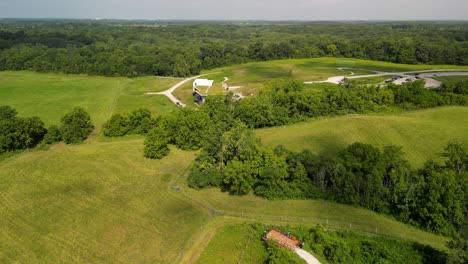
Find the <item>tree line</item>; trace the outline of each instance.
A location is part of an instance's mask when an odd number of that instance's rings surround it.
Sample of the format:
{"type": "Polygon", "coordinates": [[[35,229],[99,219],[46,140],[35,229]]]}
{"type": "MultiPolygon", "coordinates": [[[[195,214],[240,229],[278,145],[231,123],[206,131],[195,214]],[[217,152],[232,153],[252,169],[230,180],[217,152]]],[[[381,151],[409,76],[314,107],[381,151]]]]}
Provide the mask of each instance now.
{"type": "Polygon", "coordinates": [[[289,151],[280,146],[273,149],[263,147],[250,129],[240,121],[230,131],[223,133],[221,137],[205,141],[201,153],[197,156],[188,179],[189,186],[196,188],[219,187],[223,190],[238,195],[244,195],[251,192],[268,199],[328,199],[342,203],[358,205],[385,214],[392,215],[401,221],[412,224],[429,231],[449,235],[455,234],[462,226],[468,223],[464,215],[468,213],[468,149],[460,143],[451,143],[446,146],[442,155],[446,158],[445,164],[441,165],[433,161],[427,161],[421,169],[415,170],[410,167],[400,147],[388,146],[381,150],[369,144],[359,143],[351,144],[334,156],[323,156],[314,154],[307,150],[297,153],[289,151]]]}
{"type": "MultiPolygon", "coordinates": [[[[426,89],[423,82],[419,81],[398,85],[390,84],[386,86],[364,86],[347,84],[343,86],[329,87],[319,91],[307,89],[302,82],[290,79],[277,79],[265,83],[264,87],[258,96],[246,98],[239,100],[233,97],[232,93],[225,96],[208,96],[206,101],[198,110],[182,109],[163,116],[151,117],[148,110],[139,109],[128,117],[123,117],[119,114],[114,115],[104,126],[104,134],[110,136],[121,136],[128,133],[135,133],[135,128],[128,127],[128,121],[145,112],[147,113],[139,119],[144,119],[145,129],[138,134],[146,134],[145,147],[145,156],[149,158],[162,158],[169,153],[168,144],[173,144],[182,149],[195,150],[202,148],[204,141],[212,139],[219,143],[223,133],[229,131],[236,123],[240,122],[250,128],[258,128],[278,126],[302,121],[312,117],[340,115],[358,113],[381,112],[389,110],[406,110],[448,105],[466,105],[468,101],[468,81],[462,81],[444,84],[440,89],[426,89]]],[[[136,125],[140,123],[133,121],[136,125]]]]}
{"type": "Polygon", "coordinates": [[[65,21],[41,22],[27,21],[27,22],[0,23],[0,70],[29,70],[45,72],[84,73],[92,75],[121,76],[163,75],[170,76],[186,76],[198,74],[201,70],[253,61],[263,61],[277,59],[322,57],[324,56],[369,59],[399,63],[449,64],[468,65],[468,27],[466,23],[422,23],[418,22],[398,23],[307,23],[274,25],[264,24],[245,25],[198,23],[189,24],[145,23],[111,23],[84,21],[65,21]]]}
{"type": "Polygon", "coordinates": [[[46,129],[43,121],[38,117],[18,117],[15,109],[10,106],[0,106],[0,154],[17,151],[35,147],[42,142],[45,144],[52,144],[58,142],[63,141],[67,144],[77,144],[82,142],[94,128],[89,115],[84,109],[77,107],[62,117],[60,126],[53,125],[46,129]]]}
{"type": "Polygon", "coordinates": [[[169,144],[188,150],[201,150],[195,161],[188,180],[189,185],[196,188],[218,187],[233,194],[241,195],[253,192],[257,195],[270,199],[303,198],[320,198],[358,205],[379,212],[392,215],[403,221],[437,233],[452,234],[463,224],[466,205],[464,199],[466,191],[466,150],[458,145],[447,145],[446,154],[451,164],[439,165],[429,160],[421,170],[411,170],[400,148],[391,145],[381,150],[366,144],[357,143],[349,146],[338,155],[330,159],[307,152],[293,153],[281,148],[269,149],[262,146],[251,129],[297,122],[311,117],[383,111],[390,107],[403,110],[430,107],[449,104],[467,105],[467,82],[457,82],[445,85],[439,89],[425,89],[422,82],[415,82],[402,85],[372,86],[347,85],[327,88],[320,91],[306,89],[301,82],[289,79],[278,79],[266,83],[260,94],[255,97],[236,100],[232,95],[207,97],[206,102],[198,110],[180,109],[164,116],[151,117],[149,111],[137,110],[127,116],[114,115],[104,126],[104,135],[111,135],[110,130],[128,133],[134,133],[136,127],[128,124],[147,124],[140,134],[146,134],[144,145],[144,155],[148,158],[162,158],[169,153],[169,144]],[[456,159],[461,160],[460,164],[454,165],[456,159]],[[132,120],[147,120],[143,122],[132,122],[132,120]],[[448,153],[458,153],[455,158],[448,153]],[[454,172],[456,166],[463,169],[454,172]]]}

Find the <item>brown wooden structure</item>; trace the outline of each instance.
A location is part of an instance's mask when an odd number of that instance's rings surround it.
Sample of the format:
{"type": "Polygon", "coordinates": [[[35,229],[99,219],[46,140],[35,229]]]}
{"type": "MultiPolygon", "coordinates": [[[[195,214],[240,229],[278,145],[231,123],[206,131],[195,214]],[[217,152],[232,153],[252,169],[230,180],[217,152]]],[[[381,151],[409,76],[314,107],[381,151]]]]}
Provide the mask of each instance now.
{"type": "Polygon", "coordinates": [[[269,231],[265,231],[262,237],[263,240],[268,240],[270,239],[276,241],[279,246],[287,248],[293,251],[298,248],[302,248],[303,242],[299,241],[295,236],[293,236],[288,232],[281,232],[277,230],[273,229],[269,231]]]}

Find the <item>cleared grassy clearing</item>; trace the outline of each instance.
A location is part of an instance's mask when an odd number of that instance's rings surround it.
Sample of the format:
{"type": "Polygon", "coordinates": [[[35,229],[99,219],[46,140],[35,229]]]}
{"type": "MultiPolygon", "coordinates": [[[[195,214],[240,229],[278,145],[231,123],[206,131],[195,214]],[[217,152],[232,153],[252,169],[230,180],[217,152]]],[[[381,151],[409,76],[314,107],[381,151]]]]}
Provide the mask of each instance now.
{"type": "Polygon", "coordinates": [[[183,251],[187,242],[209,218],[207,212],[190,202],[168,187],[174,176],[180,174],[193,158],[194,153],[173,149],[168,157],[159,161],[144,159],[142,153],[142,139],[101,143],[85,144],[77,146],[56,145],[47,151],[37,151],[23,154],[0,163],[0,232],[0,263],[173,263],[183,251]]]}
{"type": "Polygon", "coordinates": [[[388,75],[384,76],[377,76],[373,77],[361,78],[349,79],[353,82],[357,84],[364,84],[362,85],[371,84],[379,84],[392,77],[394,76],[392,75],[388,75]]]}
{"type": "Polygon", "coordinates": [[[149,77],[131,79],[127,78],[114,78],[77,75],[51,74],[24,72],[0,72],[0,105],[10,105],[18,111],[20,116],[39,116],[47,125],[58,124],[62,115],[78,105],[90,113],[93,122],[98,130],[114,111],[120,112],[129,112],[140,107],[145,107],[157,113],[168,111],[176,108],[164,98],[151,98],[143,94],[147,91],[160,91],[168,88],[179,81],[178,79],[149,77]]]}
{"type": "Polygon", "coordinates": [[[236,225],[227,225],[219,228],[206,249],[205,249],[196,263],[234,263],[265,263],[268,257],[267,251],[263,241],[260,239],[261,233],[260,235],[252,229],[250,225],[242,225],[238,224],[236,225]]]}
{"type": "Polygon", "coordinates": [[[464,75],[466,76],[448,76],[432,77],[434,79],[444,82],[451,82],[464,81],[468,80],[468,76],[464,75]]]}
{"type": "Polygon", "coordinates": [[[402,146],[407,158],[413,166],[419,167],[428,159],[435,159],[437,155],[448,142],[456,139],[468,142],[468,107],[442,107],[411,112],[380,115],[359,115],[321,118],[302,123],[287,126],[257,130],[257,135],[261,138],[263,143],[269,146],[283,145],[290,150],[299,151],[307,149],[317,153],[335,153],[347,145],[357,141],[369,143],[381,147],[388,145],[402,146]]]}
{"type": "Polygon", "coordinates": [[[356,75],[372,74],[376,71],[385,71],[392,72],[421,70],[442,69],[455,69],[468,70],[468,66],[438,65],[413,65],[355,59],[337,58],[326,58],[298,59],[281,60],[261,62],[255,62],[219,68],[204,72],[219,72],[208,77],[218,83],[225,79],[222,77],[229,77],[229,86],[244,86],[239,91],[245,94],[256,94],[261,89],[263,82],[276,78],[283,77],[293,78],[305,81],[322,81],[334,76],[351,76],[351,71],[356,75]]]}
{"type": "Polygon", "coordinates": [[[117,100],[117,103],[113,112],[114,113],[127,113],[139,108],[145,108],[149,110],[154,114],[157,115],[170,112],[176,110],[177,106],[164,95],[146,95],[120,95],[117,100]]]}
{"type": "Polygon", "coordinates": [[[185,178],[180,178],[178,185],[184,186],[184,192],[195,200],[202,203],[211,208],[217,210],[217,214],[239,217],[261,223],[280,222],[292,224],[308,225],[323,224],[336,229],[351,229],[363,232],[381,235],[416,242],[433,246],[440,249],[445,249],[446,238],[423,231],[374,212],[361,208],[327,201],[317,200],[283,200],[279,201],[267,200],[257,197],[252,194],[240,197],[221,192],[217,188],[213,189],[197,190],[190,189],[186,184],[185,178]]]}

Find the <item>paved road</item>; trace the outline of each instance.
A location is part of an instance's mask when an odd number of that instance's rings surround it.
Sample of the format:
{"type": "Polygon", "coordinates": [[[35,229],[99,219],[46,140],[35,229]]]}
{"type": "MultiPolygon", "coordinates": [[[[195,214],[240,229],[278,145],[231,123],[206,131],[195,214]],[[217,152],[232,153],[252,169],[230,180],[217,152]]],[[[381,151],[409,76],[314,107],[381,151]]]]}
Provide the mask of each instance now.
{"type": "Polygon", "coordinates": [[[313,255],[306,251],[302,249],[299,248],[295,250],[296,253],[309,264],[321,264],[313,255]]]}
{"type": "MultiPolygon", "coordinates": [[[[346,78],[351,79],[366,78],[382,76],[393,75],[393,76],[398,75],[403,77],[394,81],[395,84],[401,84],[406,81],[406,79],[414,77],[414,74],[418,73],[421,78],[425,80],[425,88],[433,88],[438,87],[442,84],[440,81],[430,78],[434,76],[455,76],[468,75],[468,71],[464,71],[449,69],[447,70],[429,70],[417,71],[395,72],[378,72],[374,74],[363,75],[343,76],[334,76],[329,78],[325,81],[312,81],[304,82],[305,84],[318,83],[331,83],[338,84],[346,78]]],[[[342,70],[344,68],[338,68],[342,70]]]]}
{"type": "Polygon", "coordinates": [[[152,92],[145,93],[148,95],[164,95],[166,96],[173,102],[177,105],[183,107],[187,106],[176,98],[172,94],[175,90],[183,85],[188,82],[192,80],[207,75],[212,74],[214,73],[208,73],[210,74],[205,74],[187,78],[176,84],[167,90],[162,92],[156,92],[158,93],[152,92]]]}

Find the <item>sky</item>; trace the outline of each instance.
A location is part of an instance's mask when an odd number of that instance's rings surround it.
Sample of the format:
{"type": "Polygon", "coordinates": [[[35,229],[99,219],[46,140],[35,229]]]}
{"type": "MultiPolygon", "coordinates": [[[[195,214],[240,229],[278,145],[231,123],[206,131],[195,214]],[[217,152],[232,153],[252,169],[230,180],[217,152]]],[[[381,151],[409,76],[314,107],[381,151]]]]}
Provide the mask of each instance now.
{"type": "Polygon", "coordinates": [[[229,1],[225,0],[0,0],[0,18],[102,18],[125,19],[147,19],[156,20],[163,19],[228,20],[468,20],[468,0],[442,0],[438,1],[428,0],[233,0],[229,1]]]}

